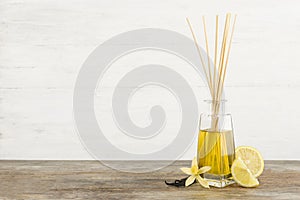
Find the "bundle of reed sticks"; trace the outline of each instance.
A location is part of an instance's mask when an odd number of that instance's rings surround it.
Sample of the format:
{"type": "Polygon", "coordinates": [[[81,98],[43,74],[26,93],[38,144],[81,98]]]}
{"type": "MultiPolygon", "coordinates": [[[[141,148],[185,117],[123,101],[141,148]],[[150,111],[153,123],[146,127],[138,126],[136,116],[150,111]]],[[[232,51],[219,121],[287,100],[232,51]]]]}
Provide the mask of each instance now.
{"type": "MultiPolygon", "coordinates": [[[[225,24],[222,37],[221,49],[218,53],[219,47],[219,15],[216,16],[215,26],[214,57],[213,62],[213,66],[211,66],[210,57],[209,45],[207,33],[206,22],[204,15],[202,18],[204,35],[205,39],[206,52],[207,56],[206,62],[201,53],[199,44],[195,35],[195,33],[190,22],[188,18],[186,18],[188,24],[193,37],[194,42],[205,74],[209,89],[212,101],[212,114],[216,116],[219,112],[220,108],[220,103],[223,90],[224,86],[224,82],[228,63],[232,40],[236,19],[236,14],[234,17],[233,23],[231,26],[231,13],[226,14],[225,24]],[[213,70],[210,68],[213,67],[213,70]]],[[[214,119],[216,120],[212,120],[212,129],[218,129],[218,119],[214,119]]]]}

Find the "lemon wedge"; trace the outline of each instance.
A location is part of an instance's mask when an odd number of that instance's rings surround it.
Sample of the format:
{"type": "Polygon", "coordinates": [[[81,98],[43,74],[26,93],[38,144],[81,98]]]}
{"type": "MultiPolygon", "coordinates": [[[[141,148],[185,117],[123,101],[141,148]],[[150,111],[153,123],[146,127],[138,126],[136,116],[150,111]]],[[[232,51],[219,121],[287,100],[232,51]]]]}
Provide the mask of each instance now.
{"type": "Polygon", "coordinates": [[[252,147],[246,146],[241,146],[235,149],[235,156],[236,158],[240,158],[251,172],[255,177],[257,177],[261,175],[263,171],[264,167],[264,161],[259,151],[256,149],[252,147]]]}
{"type": "Polygon", "coordinates": [[[257,179],[251,172],[247,167],[245,163],[239,158],[238,158],[233,162],[231,170],[233,178],[238,184],[244,187],[255,187],[259,185],[259,183],[257,179]]]}

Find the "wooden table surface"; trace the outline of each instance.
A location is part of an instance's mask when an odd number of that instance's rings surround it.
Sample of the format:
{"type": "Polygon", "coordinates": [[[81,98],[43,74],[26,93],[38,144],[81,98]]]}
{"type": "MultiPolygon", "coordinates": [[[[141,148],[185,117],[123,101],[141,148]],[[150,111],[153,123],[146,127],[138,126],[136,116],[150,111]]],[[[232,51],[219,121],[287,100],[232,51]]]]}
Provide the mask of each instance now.
{"type": "MultiPolygon", "coordinates": [[[[300,161],[266,161],[264,173],[260,177],[260,186],[256,188],[243,188],[236,185],[232,185],[225,188],[217,188],[205,189],[196,184],[186,188],[179,188],[165,185],[164,180],[172,180],[186,177],[178,168],[190,165],[190,161],[178,161],[167,167],[157,171],[148,173],[128,173],[116,171],[106,167],[97,161],[0,161],[0,199],[270,199],[300,199],[300,161]]],[[[154,161],[140,161],[139,166],[148,166],[156,165],[154,161]]],[[[123,161],[118,163],[122,165],[123,161]]]]}

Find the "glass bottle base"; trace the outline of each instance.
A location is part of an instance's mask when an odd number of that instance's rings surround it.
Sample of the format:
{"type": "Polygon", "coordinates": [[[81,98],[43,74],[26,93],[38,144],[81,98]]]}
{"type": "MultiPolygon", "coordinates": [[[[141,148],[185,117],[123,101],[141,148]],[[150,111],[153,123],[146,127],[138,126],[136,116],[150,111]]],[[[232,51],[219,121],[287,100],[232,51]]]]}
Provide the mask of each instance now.
{"type": "Polygon", "coordinates": [[[208,181],[209,185],[215,187],[222,188],[235,183],[235,182],[232,177],[230,173],[230,175],[221,175],[209,174],[207,173],[203,175],[203,178],[208,181]]]}

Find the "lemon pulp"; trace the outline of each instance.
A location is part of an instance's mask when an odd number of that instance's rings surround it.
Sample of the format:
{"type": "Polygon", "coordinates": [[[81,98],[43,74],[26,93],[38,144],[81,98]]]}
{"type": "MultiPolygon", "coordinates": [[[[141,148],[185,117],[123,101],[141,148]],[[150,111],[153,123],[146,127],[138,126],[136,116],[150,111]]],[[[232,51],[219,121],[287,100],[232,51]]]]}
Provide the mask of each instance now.
{"type": "Polygon", "coordinates": [[[247,167],[245,163],[240,159],[242,158],[238,158],[233,162],[232,169],[232,175],[234,180],[240,185],[244,187],[255,187],[259,185],[259,183],[257,179],[251,172],[247,167]]]}
{"type": "Polygon", "coordinates": [[[257,177],[261,175],[263,171],[264,167],[264,161],[261,155],[258,150],[252,147],[246,146],[241,146],[237,148],[236,147],[235,154],[236,158],[240,158],[251,172],[255,177],[257,177]]]}

